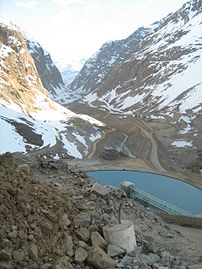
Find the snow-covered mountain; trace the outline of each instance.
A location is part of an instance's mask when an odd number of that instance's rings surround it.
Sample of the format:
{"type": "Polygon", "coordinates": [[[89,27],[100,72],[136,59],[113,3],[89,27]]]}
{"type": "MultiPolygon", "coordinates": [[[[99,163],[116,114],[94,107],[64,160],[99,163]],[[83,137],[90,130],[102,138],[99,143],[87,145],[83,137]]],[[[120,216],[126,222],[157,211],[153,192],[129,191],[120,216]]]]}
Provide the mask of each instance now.
{"type": "MultiPolygon", "coordinates": [[[[99,127],[102,123],[86,115],[77,114],[69,110],[50,99],[50,93],[44,88],[42,76],[38,74],[39,66],[51,64],[50,57],[47,53],[44,60],[41,64],[38,57],[38,68],[36,68],[33,53],[38,50],[41,52],[41,47],[37,44],[30,44],[26,38],[19,30],[16,26],[11,23],[5,22],[1,17],[0,22],[0,115],[0,127],[2,131],[0,146],[0,152],[11,151],[23,151],[55,145],[63,147],[68,154],[80,158],[84,156],[88,153],[89,146],[92,142],[100,137],[102,132],[99,127]],[[34,50],[31,55],[29,50],[34,50]]],[[[54,81],[54,65],[52,70],[50,67],[50,74],[44,74],[44,79],[55,87],[54,81]],[[51,75],[52,80],[48,81],[48,75],[51,75]]],[[[59,79],[58,83],[62,82],[59,79]]],[[[44,53],[42,48],[42,54],[44,53]]]]}
{"type": "Polygon", "coordinates": [[[101,47],[99,51],[88,60],[87,60],[85,64],[73,82],[69,85],[69,89],[73,91],[77,91],[85,94],[92,91],[96,88],[100,86],[105,79],[108,78],[113,70],[127,59],[127,58],[133,51],[136,45],[146,36],[151,33],[151,29],[141,27],[126,39],[115,41],[111,41],[106,43],[101,47]]]}
{"type": "Polygon", "coordinates": [[[93,58],[89,59],[86,64],[70,86],[76,90],[82,88],[85,95],[84,101],[92,105],[103,107],[113,112],[114,111],[122,113],[139,114],[148,113],[152,114],[167,113],[173,111],[184,113],[188,111],[195,113],[201,111],[202,107],[202,74],[201,76],[202,65],[202,0],[191,0],[185,4],[177,12],[170,14],[158,22],[155,23],[145,30],[140,28],[132,36],[125,40],[107,44],[104,45],[93,58]],[[135,45],[130,47],[130,50],[117,66],[116,59],[114,68],[110,68],[106,67],[106,63],[114,62],[115,57],[112,54],[110,48],[112,48],[121,42],[122,46],[116,49],[117,56],[123,47],[128,47],[128,40],[138,33],[142,33],[140,38],[136,41],[130,40],[135,45]],[[101,78],[102,84],[99,84],[98,78],[101,78]],[[109,55],[108,61],[105,61],[107,55],[109,55]],[[102,65],[102,58],[105,66],[102,65]]]}
{"type": "Polygon", "coordinates": [[[70,83],[74,80],[76,76],[79,72],[79,70],[74,70],[72,65],[68,65],[64,68],[60,69],[60,70],[62,77],[64,83],[66,87],[68,87],[70,83]]]}
{"type": "Polygon", "coordinates": [[[55,63],[55,64],[59,70],[61,74],[62,78],[66,88],[68,88],[69,84],[74,80],[76,76],[82,68],[86,61],[85,59],[77,60],[72,60],[69,62],[65,59],[63,58],[59,58],[55,63]]]}
{"type": "Polygon", "coordinates": [[[64,67],[60,70],[53,61],[49,53],[43,49],[39,43],[31,40],[27,40],[27,46],[32,57],[35,63],[38,73],[43,85],[49,92],[53,100],[62,104],[64,103],[66,104],[73,101],[73,100],[78,99],[78,94],[76,94],[67,88],[69,84],[73,80],[78,73],[78,71],[75,71],[69,66],[65,68],[64,67]]]}

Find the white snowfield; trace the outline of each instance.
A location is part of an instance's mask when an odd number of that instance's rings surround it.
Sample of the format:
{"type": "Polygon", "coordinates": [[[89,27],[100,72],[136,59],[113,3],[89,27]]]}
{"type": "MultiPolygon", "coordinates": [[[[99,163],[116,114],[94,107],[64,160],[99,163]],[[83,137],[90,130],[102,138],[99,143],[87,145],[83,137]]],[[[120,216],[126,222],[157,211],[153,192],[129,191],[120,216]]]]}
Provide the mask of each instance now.
{"type": "MultiPolygon", "coordinates": [[[[202,49],[202,14],[192,17],[188,23],[181,27],[180,28],[181,22],[179,22],[179,30],[187,33],[184,35],[173,44],[166,47],[165,52],[173,48],[180,46],[183,50],[192,48],[193,52],[183,55],[179,60],[175,61],[171,61],[163,68],[158,72],[166,73],[168,69],[174,66],[183,66],[184,70],[181,72],[177,72],[171,76],[168,80],[162,84],[159,84],[152,92],[153,97],[161,97],[158,102],[160,103],[159,108],[160,109],[166,106],[170,106],[180,104],[179,109],[183,114],[187,109],[194,108],[202,104],[202,49]],[[182,99],[178,100],[176,99],[184,92],[183,101],[182,99]],[[188,90],[188,93],[184,93],[188,90]]],[[[156,45],[155,51],[161,49],[162,41],[159,41],[156,45]]],[[[154,53],[154,50],[151,46],[149,49],[151,53],[154,53]]],[[[165,33],[165,29],[162,29],[162,35],[166,34],[165,33]]],[[[167,45],[165,39],[163,42],[167,45]]],[[[170,32],[172,30],[166,29],[170,32]]]]}
{"type": "Polygon", "coordinates": [[[0,153],[3,153],[7,151],[14,152],[19,151],[26,152],[26,146],[30,146],[32,148],[40,148],[36,145],[30,144],[17,132],[15,127],[12,123],[13,121],[22,124],[29,126],[35,134],[38,134],[41,138],[43,145],[40,147],[51,146],[56,145],[56,139],[57,139],[63,142],[65,148],[69,154],[77,158],[82,158],[84,154],[88,152],[87,147],[87,142],[92,141],[92,136],[94,136],[98,139],[101,135],[99,128],[95,128],[93,135],[91,133],[89,138],[83,137],[82,138],[80,134],[70,133],[68,129],[73,124],[69,120],[78,116],[78,118],[89,120],[89,122],[93,122],[99,123],[99,127],[103,124],[85,115],[78,115],[58,105],[56,111],[44,108],[41,112],[33,114],[31,118],[23,113],[22,114],[21,108],[15,104],[6,104],[3,100],[1,105],[0,103],[0,126],[1,130],[0,149],[0,153]],[[79,145],[86,149],[84,152],[80,152],[79,145]]]}
{"type": "Polygon", "coordinates": [[[94,125],[101,126],[105,125],[102,122],[95,119],[87,115],[81,114],[77,114],[55,102],[50,99],[45,95],[41,93],[37,95],[35,102],[36,107],[39,108],[37,112],[31,114],[31,116],[35,119],[45,121],[62,121],[67,120],[71,118],[79,118],[86,121],[94,125]]]}

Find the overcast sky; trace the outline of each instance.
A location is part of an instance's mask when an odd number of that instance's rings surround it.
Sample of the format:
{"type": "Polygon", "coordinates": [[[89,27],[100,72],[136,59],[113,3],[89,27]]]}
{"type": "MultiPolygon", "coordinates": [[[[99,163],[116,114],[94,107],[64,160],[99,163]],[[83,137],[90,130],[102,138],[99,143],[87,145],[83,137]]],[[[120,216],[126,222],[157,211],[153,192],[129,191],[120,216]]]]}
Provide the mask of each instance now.
{"type": "Polygon", "coordinates": [[[175,11],[181,7],[187,0],[0,0],[0,8],[1,14],[7,17],[22,28],[29,35],[39,42],[51,55],[54,60],[63,58],[66,63],[70,63],[74,60],[78,61],[83,58],[88,58],[99,49],[101,45],[107,41],[125,38],[134,32],[139,26],[146,26],[165,16],[169,13],[175,11]]]}

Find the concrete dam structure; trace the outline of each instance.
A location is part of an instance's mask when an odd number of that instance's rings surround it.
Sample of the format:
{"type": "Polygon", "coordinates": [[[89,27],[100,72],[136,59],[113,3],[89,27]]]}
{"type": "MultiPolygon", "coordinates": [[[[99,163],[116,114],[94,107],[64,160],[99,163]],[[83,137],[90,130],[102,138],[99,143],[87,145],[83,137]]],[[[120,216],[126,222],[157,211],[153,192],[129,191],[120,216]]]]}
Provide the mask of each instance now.
{"type": "Polygon", "coordinates": [[[185,216],[196,217],[190,213],[171,204],[161,199],[143,191],[135,186],[135,184],[129,181],[124,181],[120,184],[120,188],[125,191],[128,197],[132,199],[137,200],[153,208],[164,212],[173,215],[181,215],[185,216]]]}

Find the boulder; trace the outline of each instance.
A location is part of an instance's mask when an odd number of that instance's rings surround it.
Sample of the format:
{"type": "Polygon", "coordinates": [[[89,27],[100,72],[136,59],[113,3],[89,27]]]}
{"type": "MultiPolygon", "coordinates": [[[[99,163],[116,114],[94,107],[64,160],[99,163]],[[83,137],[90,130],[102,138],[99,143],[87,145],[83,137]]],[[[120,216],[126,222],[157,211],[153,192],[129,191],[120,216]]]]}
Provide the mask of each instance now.
{"type": "Polygon", "coordinates": [[[76,249],[75,254],[75,258],[74,256],[75,261],[80,263],[84,262],[87,258],[88,256],[88,252],[82,248],[80,247],[76,249]]]}
{"type": "Polygon", "coordinates": [[[137,259],[133,257],[127,255],[125,256],[124,256],[122,260],[118,263],[117,267],[120,268],[126,268],[126,267],[131,265],[131,264],[139,266],[141,263],[138,257],[138,259],[137,259]]]}
{"type": "Polygon", "coordinates": [[[74,268],[69,260],[69,258],[65,256],[63,257],[62,257],[58,259],[54,268],[55,269],[74,269],[74,268]]]}
{"type": "Polygon", "coordinates": [[[53,227],[52,223],[51,223],[47,221],[45,222],[40,222],[39,225],[43,234],[46,235],[50,235],[52,231],[53,227]]]}
{"type": "Polygon", "coordinates": [[[106,187],[100,184],[96,183],[94,183],[92,187],[92,192],[96,194],[97,195],[102,196],[100,197],[105,197],[109,195],[110,195],[110,189],[109,189],[106,187]]]}
{"type": "Polygon", "coordinates": [[[55,269],[75,269],[70,262],[65,266],[61,264],[57,264],[54,268],[55,269]]]}
{"type": "Polygon", "coordinates": [[[23,261],[25,257],[25,252],[24,254],[23,250],[15,250],[14,252],[13,250],[12,257],[13,255],[13,260],[17,263],[23,261]]]}
{"type": "Polygon", "coordinates": [[[34,244],[32,244],[29,249],[28,254],[30,258],[31,259],[36,261],[38,258],[38,250],[36,245],[34,244]]]}
{"type": "Polygon", "coordinates": [[[147,246],[148,250],[152,252],[157,254],[159,252],[160,248],[158,244],[157,243],[153,241],[154,242],[149,243],[147,246]]]}
{"type": "Polygon", "coordinates": [[[86,242],[89,241],[90,237],[90,233],[89,230],[83,227],[82,227],[80,228],[76,231],[76,232],[79,238],[80,239],[86,242]]]}
{"type": "Polygon", "coordinates": [[[18,171],[22,172],[26,175],[30,175],[30,166],[27,164],[20,164],[19,166],[18,164],[18,169],[17,167],[18,171]]]}
{"type": "Polygon", "coordinates": [[[66,239],[65,242],[64,246],[66,255],[69,255],[67,256],[72,257],[74,254],[73,246],[74,248],[73,240],[71,236],[66,235],[65,238],[66,239]]]}
{"type": "Polygon", "coordinates": [[[91,248],[88,254],[88,260],[95,268],[100,269],[106,269],[110,268],[111,269],[115,267],[116,266],[116,262],[101,249],[100,247],[96,246],[91,248]]]}
{"type": "Polygon", "coordinates": [[[173,262],[174,258],[174,256],[169,253],[170,252],[164,251],[161,253],[161,261],[162,265],[167,266],[171,265],[169,264],[173,262]]]}
{"type": "Polygon", "coordinates": [[[160,261],[160,257],[156,254],[150,253],[149,255],[141,254],[139,256],[140,260],[144,263],[151,266],[152,265],[160,261]]]}
{"type": "Polygon", "coordinates": [[[107,252],[110,257],[115,257],[120,255],[125,254],[126,251],[124,249],[117,246],[116,246],[109,244],[108,247],[107,252]]]}
{"type": "Polygon", "coordinates": [[[73,220],[75,228],[84,227],[88,227],[91,223],[91,218],[89,214],[87,213],[81,213],[77,215],[76,215],[73,220]]]}
{"type": "Polygon", "coordinates": [[[11,256],[9,252],[3,249],[3,250],[0,251],[0,261],[9,261],[11,258],[11,256]]]}
{"type": "Polygon", "coordinates": [[[94,232],[92,232],[91,235],[91,241],[93,246],[100,246],[98,247],[104,248],[108,245],[107,243],[101,235],[96,231],[94,232]]]}
{"type": "Polygon", "coordinates": [[[63,214],[59,222],[60,228],[65,229],[66,229],[71,225],[71,221],[70,221],[68,216],[65,212],[65,214],[63,214]]]}

